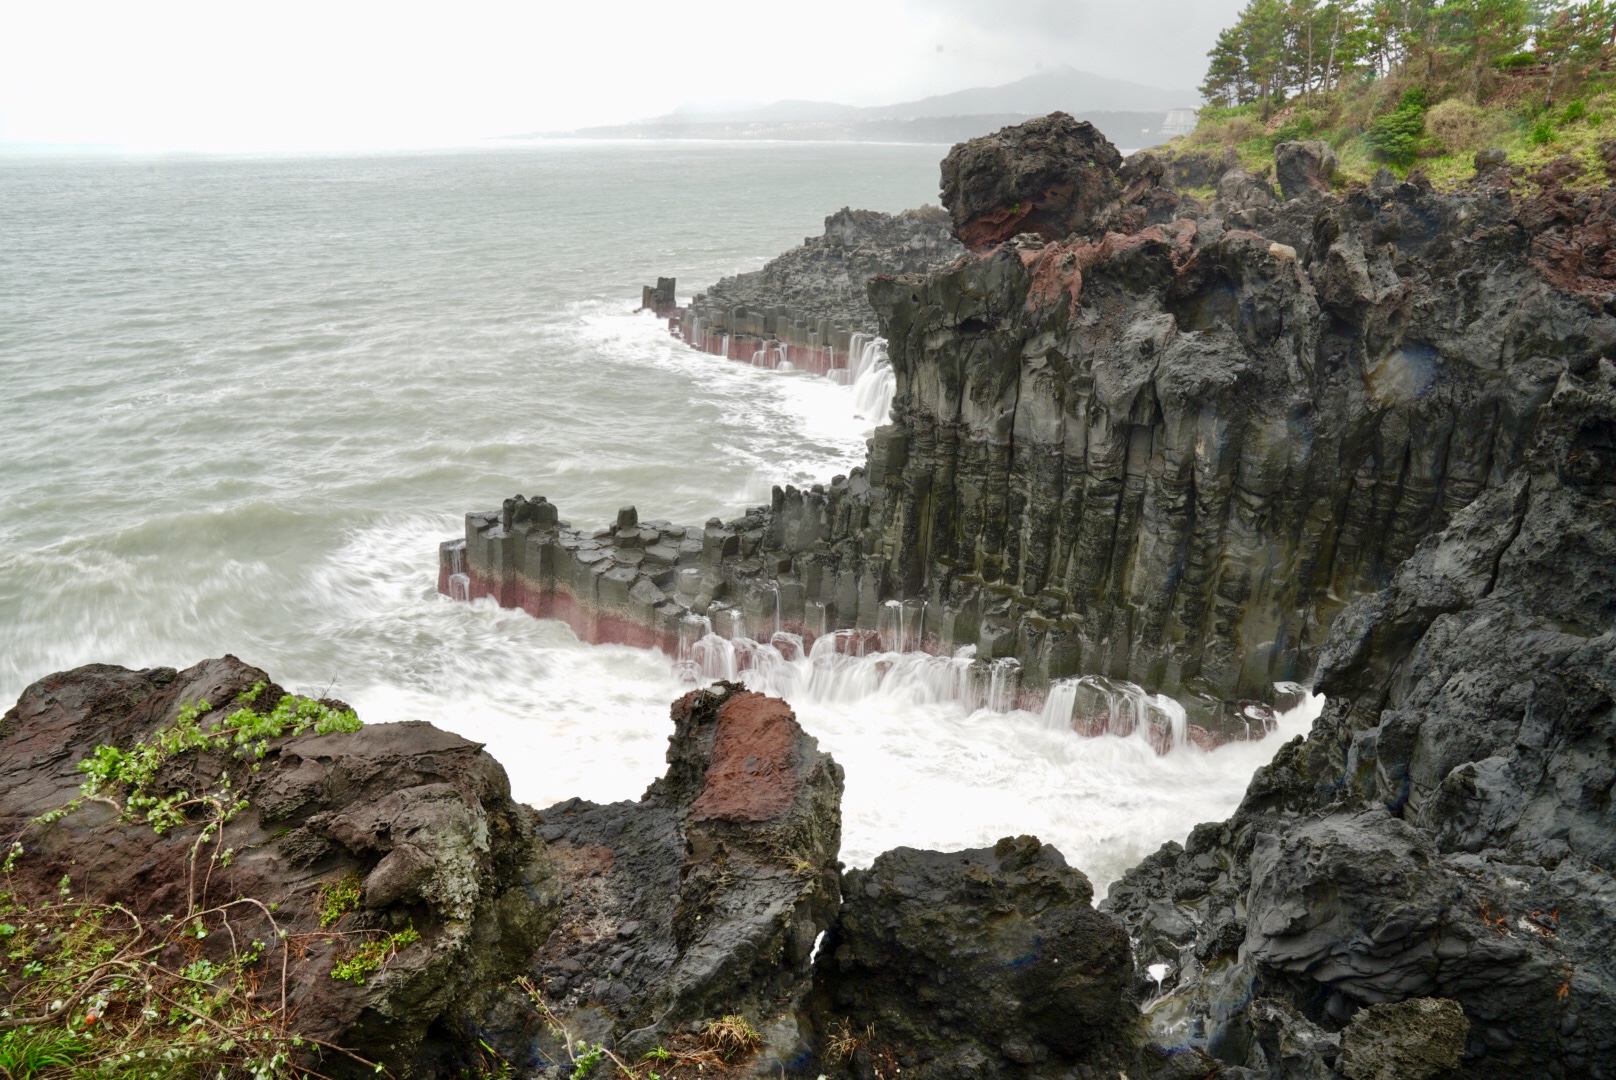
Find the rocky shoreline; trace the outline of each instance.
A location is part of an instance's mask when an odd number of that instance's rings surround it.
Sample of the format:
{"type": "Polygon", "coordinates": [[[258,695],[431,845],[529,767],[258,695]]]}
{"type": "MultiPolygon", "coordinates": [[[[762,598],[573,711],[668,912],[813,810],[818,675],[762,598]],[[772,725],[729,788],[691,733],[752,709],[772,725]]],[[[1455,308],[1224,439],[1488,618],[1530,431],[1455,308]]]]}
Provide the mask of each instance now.
{"type": "MultiPolygon", "coordinates": [[[[777,649],[977,651],[965,664],[1025,675],[1024,696],[1085,676],[1127,679],[1183,698],[1208,736],[1231,737],[1251,699],[1276,700],[1307,680],[1329,699],[1321,720],[1256,773],[1237,812],[1157,851],[1094,901],[1093,883],[1033,836],[962,852],[890,851],[854,871],[839,863],[843,773],[780,700],[722,680],[673,704],[666,773],[636,802],[523,807],[482,747],[421,723],[361,725],[341,702],[299,700],[235,657],[140,672],[98,664],[38,680],[0,721],[0,822],[16,845],[6,863],[8,905],[93,904],[189,934],[162,947],[181,983],[230,968],[260,1012],[274,983],[303,1065],[327,1076],[720,1077],[1330,1080],[1610,1078],[1616,1052],[1616,518],[1616,275],[1607,256],[1616,191],[1515,176],[1489,158],[1466,190],[1439,193],[1416,177],[1334,194],[1323,144],[1284,144],[1275,163],[1282,190],[1225,162],[1120,157],[1091,128],[1058,114],[955,148],[943,165],[945,205],[968,254],[927,272],[875,277],[868,290],[899,381],[892,423],[875,432],[865,466],[730,521],[685,528],[623,510],[608,528],[576,530],[542,497],[467,516],[466,535],[441,546],[439,590],[567,620],[585,638],[685,652],[714,629],[777,649]],[[1206,174],[1217,194],[1204,206],[1171,180],[1206,174]],[[134,786],[121,797],[82,781],[103,774],[134,786]]],[[[140,989],[124,979],[93,1000],[67,996],[37,1023],[88,1023],[140,989]]],[[[0,975],[12,1000],[47,969],[39,960],[0,975]]]]}
{"type": "Polygon", "coordinates": [[[1609,195],[1564,188],[1547,176],[1533,196],[1512,190],[1508,171],[1486,166],[1469,189],[1448,193],[1383,175],[1371,189],[1328,194],[1331,159],[1320,143],[1282,147],[1281,192],[1225,161],[1119,157],[1091,128],[1052,117],[957,147],[944,164],[944,196],[956,232],[979,249],[930,274],[878,275],[869,286],[898,385],[890,424],[876,429],[864,466],[804,490],[787,488],[737,520],[664,530],[661,544],[612,529],[553,535],[518,504],[468,516],[465,542],[444,545],[442,584],[464,572],[470,592],[539,613],[549,602],[588,640],[633,640],[675,651],[681,619],[735,612],[753,629],[777,609],[774,629],[807,635],[905,622],[904,646],[1012,662],[1033,702],[1055,681],[1086,675],[1126,680],[1182,701],[1202,728],[1231,732],[1246,701],[1273,702],[1276,685],[1308,682],[1332,620],[1353,599],[1384,586],[1425,536],[1518,469],[1539,409],[1563,371],[1586,371],[1616,340],[1597,254],[1610,219],[1609,195]],[[1171,184],[1215,183],[1218,197],[1205,207],[1171,184]]]}
{"type": "Polygon", "coordinates": [[[845,208],[826,218],[824,235],[805,238],[803,245],[779,256],[759,270],[722,279],[681,308],[677,302],[675,279],[665,278],[642,290],[642,308],[667,321],[671,333],[697,350],[762,367],[809,371],[821,375],[847,369],[877,332],[877,316],[868,299],[866,285],[877,274],[936,270],[958,258],[964,250],[950,233],[947,215],[934,206],[892,214],[845,208]]]}

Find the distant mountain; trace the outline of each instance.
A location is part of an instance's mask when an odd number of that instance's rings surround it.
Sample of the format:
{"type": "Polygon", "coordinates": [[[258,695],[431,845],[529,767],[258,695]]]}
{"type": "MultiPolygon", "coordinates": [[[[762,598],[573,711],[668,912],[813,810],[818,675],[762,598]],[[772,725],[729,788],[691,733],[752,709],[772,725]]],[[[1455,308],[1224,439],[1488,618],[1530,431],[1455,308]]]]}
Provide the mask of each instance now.
{"type": "Polygon", "coordinates": [[[1065,66],[1037,73],[1007,85],[964,90],[900,104],[858,110],[859,119],[900,119],[991,114],[1043,115],[1058,110],[1076,115],[1088,112],[1165,111],[1172,108],[1194,106],[1200,98],[1196,91],[1163,89],[1104,77],[1065,66]]]}
{"type": "MultiPolygon", "coordinates": [[[[687,103],[662,116],[637,122],[547,134],[579,138],[658,138],[836,140],[950,143],[985,134],[1009,124],[1058,110],[1089,120],[1121,148],[1132,149],[1159,143],[1168,110],[1196,104],[1197,93],[1151,87],[1061,67],[1001,86],[969,89],[886,106],[860,107],[818,101],[784,100],[767,103],[736,101],[687,103]]],[[[543,137],[543,132],[514,138],[543,137]]]]}

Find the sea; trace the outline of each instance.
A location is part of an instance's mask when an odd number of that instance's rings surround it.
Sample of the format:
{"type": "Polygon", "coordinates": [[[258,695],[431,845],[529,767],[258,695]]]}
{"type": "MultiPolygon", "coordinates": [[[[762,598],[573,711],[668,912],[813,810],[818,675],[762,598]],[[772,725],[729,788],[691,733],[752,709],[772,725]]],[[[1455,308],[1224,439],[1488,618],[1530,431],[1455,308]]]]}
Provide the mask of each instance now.
{"type": "MultiPolygon", "coordinates": [[[[295,691],[350,701],[368,724],[422,719],[482,742],[508,769],[515,797],[540,807],[574,796],[600,801],[637,798],[664,767],[670,703],[688,689],[669,655],[579,642],[564,624],[437,595],[437,544],[463,531],[463,515],[517,494],[548,497],[574,525],[605,523],[631,503],[643,518],[696,524],[766,502],[774,484],[812,484],[858,464],[876,418],[859,414],[851,387],[805,373],[762,370],[692,351],[637,307],[641,285],[676,275],[681,298],[801,242],[842,206],[894,211],[936,201],[941,147],[853,144],[558,142],[475,150],[354,155],[212,156],[0,153],[0,710],[42,675],[88,663],[179,667],[231,652],[295,691]]],[[[843,859],[855,867],[896,846],[956,849],[1024,833],[1042,837],[1103,887],[1161,844],[1233,811],[1253,771],[1317,715],[1318,699],[1283,717],[1269,738],[1204,752],[1189,744],[1160,755],[1144,737],[1080,737],[1031,713],[972,708],[893,678],[792,701],[800,721],[846,770],[843,859]]]]}

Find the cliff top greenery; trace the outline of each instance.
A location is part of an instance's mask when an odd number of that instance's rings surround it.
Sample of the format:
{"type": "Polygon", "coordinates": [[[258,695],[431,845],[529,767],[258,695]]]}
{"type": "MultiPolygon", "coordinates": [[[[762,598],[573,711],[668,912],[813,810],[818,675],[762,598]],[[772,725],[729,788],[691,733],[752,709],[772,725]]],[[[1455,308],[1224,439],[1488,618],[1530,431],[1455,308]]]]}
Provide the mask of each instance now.
{"type": "Polygon", "coordinates": [[[1250,0],[1237,21],[1219,35],[1201,91],[1208,101],[1194,133],[1167,144],[1171,151],[1232,147],[1249,170],[1269,165],[1277,142],[1320,138],[1335,147],[1340,166],[1338,184],[1366,181],[1384,166],[1403,176],[1418,166],[1439,186],[1470,177],[1476,151],[1495,147],[1507,151],[1510,164],[1533,169],[1565,154],[1583,161],[1589,180],[1605,175],[1599,145],[1616,135],[1616,0],[1250,0]]]}

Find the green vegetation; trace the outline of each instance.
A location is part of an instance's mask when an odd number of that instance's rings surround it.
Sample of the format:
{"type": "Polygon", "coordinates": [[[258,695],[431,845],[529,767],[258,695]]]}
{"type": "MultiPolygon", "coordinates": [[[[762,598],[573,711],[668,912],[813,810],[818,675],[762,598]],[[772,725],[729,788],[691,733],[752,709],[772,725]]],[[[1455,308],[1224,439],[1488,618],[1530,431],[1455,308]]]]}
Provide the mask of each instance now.
{"type": "Polygon", "coordinates": [[[362,881],[357,874],[350,873],[338,881],[321,887],[320,894],[320,924],[323,929],[329,929],[350,913],[358,909],[362,893],[362,881]]]}
{"type": "Polygon", "coordinates": [[[669,1077],[699,1077],[707,1070],[719,1070],[742,1061],[762,1048],[762,1039],[754,1026],[741,1015],[728,1015],[707,1023],[699,1036],[678,1035],[673,1037],[674,1046],[658,1045],[644,1054],[638,1063],[631,1064],[609,1049],[577,1038],[550,1007],[539,988],[526,978],[518,978],[513,984],[522,990],[535,1010],[545,1022],[550,1035],[562,1044],[571,1068],[569,1080],[584,1080],[589,1077],[608,1077],[612,1080],[664,1080],[654,1067],[667,1068],[669,1077]]]}
{"type": "MultiPolygon", "coordinates": [[[[29,823],[29,830],[49,826],[92,802],[110,805],[121,822],[145,824],[158,836],[189,829],[187,888],[175,910],[161,917],[139,916],[123,905],[75,898],[72,879],[63,876],[53,896],[33,895],[16,880],[27,854],[20,835],[0,865],[0,987],[8,1004],[0,1014],[0,1075],[15,1080],[107,1080],[244,1075],[267,1080],[312,1076],[305,1062],[315,1049],[350,1057],[368,1070],[380,1068],[345,1051],[297,1035],[287,1003],[289,971],[312,939],[336,934],[293,934],[279,925],[275,906],[247,896],[216,903],[209,894],[215,872],[229,865],[237,852],[225,842],[230,823],[248,805],[231,784],[231,768],[256,771],[272,739],[306,733],[354,732],[360,725],[356,715],[288,694],[262,714],[251,707],[265,687],[261,683],[239,697],[227,716],[208,724],[209,704],[188,703],[169,725],[127,748],[100,745],[78,766],[85,776],[78,799],[29,823]],[[215,771],[218,779],[200,784],[197,792],[168,790],[177,778],[215,771]]],[[[332,977],[360,982],[419,936],[412,926],[401,933],[361,931],[340,935],[344,940],[373,934],[333,967],[332,977]]],[[[358,906],[359,881],[351,876],[321,890],[317,900],[323,931],[358,906]]]]}
{"type": "Polygon", "coordinates": [[[1508,152],[1510,163],[1532,170],[1566,153],[1583,163],[1590,181],[1604,174],[1599,145],[1616,135],[1616,0],[1250,0],[1234,25],[1222,32],[1213,50],[1202,91],[1209,102],[1194,133],[1169,145],[1171,149],[1233,148],[1249,170],[1269,164],[1277,142],[1315,137],[1336,149],[1343,183],[1367,180],[1382,166],[1402,175],[1419,166],[1437,184],[1453,184],[1471,176],[1475,152],[1495,146],[1508,152]]]}
{"type": "Polygon", "coordinates": [[[412,925],[402,931],[388,934],[384,938],[368,940],[362,943],[347,957],[334,964],[330,974],[332,978],[359,984],[364,983],[370,974],[378,970],[401,949],[420,940],[420,935],[412,925]]]}

